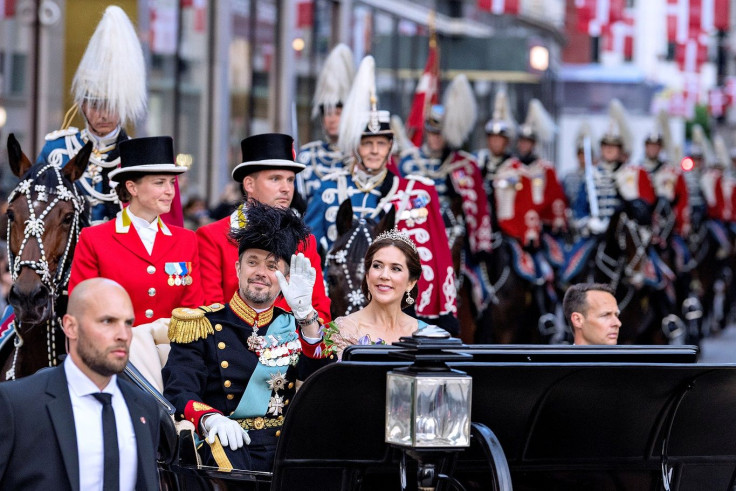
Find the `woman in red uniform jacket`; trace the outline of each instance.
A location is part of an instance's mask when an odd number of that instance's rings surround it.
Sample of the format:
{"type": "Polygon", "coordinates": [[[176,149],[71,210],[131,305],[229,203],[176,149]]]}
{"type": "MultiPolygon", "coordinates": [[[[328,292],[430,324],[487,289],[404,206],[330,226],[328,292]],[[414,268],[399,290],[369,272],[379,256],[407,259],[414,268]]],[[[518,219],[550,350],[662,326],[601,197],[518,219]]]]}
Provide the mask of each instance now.
{"type": "Polygon", "coordinates": [[[194,233],[183,228],[167,225],[160,219],[160,215],[169,212],[174,195],[176,175],[183,173],[187,169],[174,164],[173,141],[171,137],[134,138],[119,144],[121,167],[109,173],[110,180],[118,182],[117,191],[122,203],[128,202],[129,206],[120,211],[115,219],[100,225],[83,229],[74,256],[69,284],[69,293],[81,281],[94,277],[103,277],[115,280],[123,286],[131,297],[135,312],[135,325],[147,323],[159,318],[169,318],[173,309],[182,306],[195,308],[203,303],[197,243],[194,233]]]}

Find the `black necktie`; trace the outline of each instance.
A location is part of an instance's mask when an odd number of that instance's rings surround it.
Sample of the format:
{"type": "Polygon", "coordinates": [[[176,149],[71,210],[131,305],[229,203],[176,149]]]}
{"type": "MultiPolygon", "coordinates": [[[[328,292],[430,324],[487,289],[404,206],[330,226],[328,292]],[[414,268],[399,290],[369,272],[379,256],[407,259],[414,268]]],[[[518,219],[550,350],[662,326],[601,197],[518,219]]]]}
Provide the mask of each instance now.
{"type": "Polygon", "coordinates": [[[106,491],[115,491],[119,490],[119,455],[117,434],[115,416],[111,403],[112,395],[107,393],[96,393],[92,395],[103,405],[102,413],[103,433],[104,462],[103,479],[103,489],[106,491]]]}

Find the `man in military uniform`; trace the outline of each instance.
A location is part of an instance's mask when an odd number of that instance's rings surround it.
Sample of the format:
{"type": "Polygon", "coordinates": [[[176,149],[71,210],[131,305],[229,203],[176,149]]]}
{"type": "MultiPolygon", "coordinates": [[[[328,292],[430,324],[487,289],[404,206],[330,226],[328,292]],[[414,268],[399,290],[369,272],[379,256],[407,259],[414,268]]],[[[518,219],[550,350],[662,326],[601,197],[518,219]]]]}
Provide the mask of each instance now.
{"type": "Polygon", "coordinates": [[[344,155],[337,145],[343,103],[349,93],[354,73],[354,65],[352,52],[346,45],[341,43],[333,49],[326,60],[317,82],[313,103],[312,118],[320,118],[325,139],[313,141],[303,145],[299,150],[298,161],[306,166],[304,170],[298,177],[298,189],[306,204],[310,201],[314,193],[319,187],[324,176],[342,167],[344,155]]]}
{"type": "MultiPolygon", "coordinates": [[[[73,80],[72,89],[75,104],[60,129],[46,135],[46,142],[37,160],[63,166],[89,141],[93,141],[93,152],[83,177],[75,182],[90,203],[92,224],[113,218],[120,209],[116,194],[109,184],[108,173],[119,165],[118,143],[128,139],[124,126],[144,118],[147,98],[144,60],[141,46],[132,23],[123,10],[116,6],[110,6],[106,10],[87,47],[73,80]],[[69,126],[77,110],[81,112],[86,125],[82,130],[69,126]]],[[[183,216],[177,184],[171,211],[161,216],[167,224],[183,226],[183,216]]]]}
{"type": "Polygon", "coordinates": [[[376,107],[374,61],[372,56],[367,56],[361,63],[352,89],[346,103],[346,123],[341,127],[340,146],[350,158],[346,167],[326,176],[307,209],[305,219],[324,251],[330,251],[337,237],[337,212],[343,201],[351,200],[354,219],[380,220],[392,207],[395,211],[396,227],[410,236],[417,244],[422,262],[422,275],[418,282],[419,296],[414,307],[418,318],[437,325],[452,333],[457,333],[455,274],[450,251],[446,241],[436,239],[445,235],[437,193],[431,180],[415,175],[402,178],[392,173],[387,167],[394,136],[389,123],[390,117],[388,111],[378,111],[376,107]]]}
{"type": "MultiPolygon", "coordinates": [[[[196,232],[200,257],[201,278],[206,303],[224,303],[237,287],[237,277],[233,266],[237,261],[237,247],[228,234],[247,226],[248,203],[251,199],[270,206],[288,207],[295,194],[295,176],[304,170],[305,165],[293,160],[293,140],[291,136],[282,134],[262,134],[245,138],[241,143],[243,162],[233,170],[232,178],[242,185],[247,197],[232,214],[218,221],[199,228],[196,232]]],[[[313,304],[323,322],[330,321],[330,301],[323,286],[323,274],[314,236],[310,234],[306,242],[298,244],[298,251],[306,256],[316,270],[318,287],[314,291],[313,304]]],[[[277,306],[288,311],[288,306],[282,297],[276,300],[277,306]]]]}
{"type": "Polygon", "coordinates": [[[295,392],[295,384],[328,361],[319,358],[321,338],[318,316],[311,303],[316,274],[314,269],[302,254],[296,255],[297,245],[308,238],[308,228],[289,208],[271,207],[255,202],[248,207],[248,225],[233,232],[233,238],[239,243],[237,269],[239,285],[228,304],[214,304],[196,309],[174,309],[170,327],[171,352],[162,373],[166,398],[175,405],[177,417],[191,421],[206,444],[199,446],[204,463],[226,469],[234,468],[270,471],[284,415],[295,392]],[[292,311],[288,313],[273,304],[279,293],[283,294],[292,311]]]}
{"type": "MultiPolygon", "coordinates": [[[[440,208],[443,218],[450,248],[453,252],[453,258],[459,258],[459,251],[455,246],[458,242],[462,248],[463,238],[467,238],[467,247],[471,255],[491,252],[491,225],[490,208],[484,192],[483,179],[474,156],[460,149],[472,130],[475,122],[466,115],[476,113],[474,96],[465,76],[461,75],[455,78],[446,91],[445,100],[452,100],[453,104],[449,106],[436,105],[431,107],[425,125],[425,144],[420,148],[412,147],[402,152],[399,169],[402,176],[417,175],[433,180],[440,200],[440,208]]],[[[455,261],[456,274],[460,274],[460,264],[455,261]]]]}

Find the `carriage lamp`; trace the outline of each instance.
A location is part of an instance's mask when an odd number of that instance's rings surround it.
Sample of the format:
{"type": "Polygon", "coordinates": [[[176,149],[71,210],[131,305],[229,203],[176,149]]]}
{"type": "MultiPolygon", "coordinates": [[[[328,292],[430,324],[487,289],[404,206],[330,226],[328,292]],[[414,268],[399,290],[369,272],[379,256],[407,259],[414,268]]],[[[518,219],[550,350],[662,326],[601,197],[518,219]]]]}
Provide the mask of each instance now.
{"type": "Polygon", "coordinates": [[[464,449],[470,445],[472,378],[464,373],[446,366],[447,361],[467,359],[470,355],[448,351],[462,346],[460,339],[450,338],[449,333],[441,329],[429,326],[410,337],[401,338],[400,342],[393,344],[406,349],[396,353],[399,357],[412,360],[413,364],[408,367],[396,369],[387,373],[385,436],[386,443],[415,451],[464,449]]]}

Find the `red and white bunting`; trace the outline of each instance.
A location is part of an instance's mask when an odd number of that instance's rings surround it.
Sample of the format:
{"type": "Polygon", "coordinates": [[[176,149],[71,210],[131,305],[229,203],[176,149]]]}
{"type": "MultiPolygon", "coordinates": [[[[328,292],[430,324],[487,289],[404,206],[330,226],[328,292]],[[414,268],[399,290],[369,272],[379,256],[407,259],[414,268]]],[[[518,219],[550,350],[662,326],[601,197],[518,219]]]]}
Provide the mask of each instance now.
{"type": "Polygon", "coordinates": [[[163,55],[172,55],[176,54],[177,46],[178,24],[178,15],[176,3],[161,0],[157,0],[151,4],[150,11],[150,48],[153,53],[163,55]]]}
{"type": "Polygon", "coordinates": [[[624,12],[626,5],[626,0],[575,0],[575,4],[577,8],[578,20],[578,30],[595,37],[599,36],[613,24],[624,19],[624,12]]]}
{"type": "Polygon", "coordinates": [[[683,44],[677,44],[675,51],[675,59],[678,64],[681,71],[688,73],[698,73],[703,63],[707,61],[708,50],[707,43],[707,38],[704,34],[696,37],[690,38],[683,44]]]}
{"type": "Polygon", "coordinates": [[[610,24],[602,31],[605,37],[604,49],[619,54],[625,59],[630,59],[633,57],[634,37],[635,29],[633,12],[629,9],[626,9],[623,16],[622,20],[617,21],[610,24]]]}
{"type": "Polygon", "coordinates": [[[722,116],[725,114],[725,110],[727,106],[727,99],[722,88],[717,87],[710,90],[708,94],[708,111],[712,116],[717,118],[722,116]]]}
{"type": "Polygon", "coordinates": [[[9,18],[14,17],[15,13],[15,8],[16,0],[0,0],[0,18],[9,18]]]}
{"type": "Polygon", "coordinates": [[[520,4],[521,0],[478,0],[477,5],[478,9],[488,11],[494,14],[499,15],[507,14],[512,15],[518,15],[520,10],[520,4]]]}

